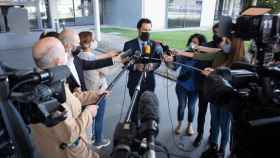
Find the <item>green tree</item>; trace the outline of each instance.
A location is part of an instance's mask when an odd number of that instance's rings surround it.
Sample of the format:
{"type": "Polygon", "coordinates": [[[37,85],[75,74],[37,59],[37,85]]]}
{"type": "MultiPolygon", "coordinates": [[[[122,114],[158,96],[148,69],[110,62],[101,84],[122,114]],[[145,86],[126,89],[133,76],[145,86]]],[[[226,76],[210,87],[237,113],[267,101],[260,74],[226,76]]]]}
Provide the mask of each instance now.
{"type": "MultiPolygon", "coordinates": [[[[257,6],[264,6],[271,7],[272,9],[272,13],[280,13],[280,1],[278,0],[258,0],[257,2],[257,6]]],[[[245,0],[246,2],[246,6],[251,6],[253,0],[245,0]]]]}
{"type": "Polygon", "coordinates": [[[274,13],[280,13],[280,1],[278,0],[258,0],[258,5],[262,5],[270,7],[274,10],[271,11],[274,13]]]}

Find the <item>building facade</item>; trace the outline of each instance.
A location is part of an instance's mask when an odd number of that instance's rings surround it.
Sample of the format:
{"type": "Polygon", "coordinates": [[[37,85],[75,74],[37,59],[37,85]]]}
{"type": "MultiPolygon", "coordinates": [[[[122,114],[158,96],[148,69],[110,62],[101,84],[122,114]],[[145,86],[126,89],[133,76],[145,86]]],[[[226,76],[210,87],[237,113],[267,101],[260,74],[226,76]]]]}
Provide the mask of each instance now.
{"type": "MultiPolygon", "coordinates": [[[[244,0],[120,0],[99,0],[100,21],[102,25],[107,25],[123,27],[130,27],[134,28],[138,19],[143,17],[150,18],[153,22],[153,29],[175,28],[196,27],[208,27],[212,26],[213,22],[223,15],[237,16],[240,11],[241,7],[240,7],[244,0]]],[[[35,29],[54,28],[57,24],[69,26],[78,25],[90,25],[94,24],[94,17],[95,13],[94,0],[0,0],[0,21],[4,19],[8,7],[15,6],[20,6],[28,10],[28,19],[30,23],[30,29],[35,29]]],[[[1,27],[2,32],[5,30],[2,21],[1,27]]]]}

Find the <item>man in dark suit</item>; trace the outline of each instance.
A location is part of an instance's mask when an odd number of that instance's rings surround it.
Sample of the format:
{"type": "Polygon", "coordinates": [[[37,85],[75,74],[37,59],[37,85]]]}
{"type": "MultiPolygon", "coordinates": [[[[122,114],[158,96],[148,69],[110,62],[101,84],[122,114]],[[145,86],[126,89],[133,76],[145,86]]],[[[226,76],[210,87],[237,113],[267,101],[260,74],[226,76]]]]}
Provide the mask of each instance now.
{"type": "MultiPolygon", "coordinates": [[[[147,56],[152,58],[156,58],[160,59],[160,57],[163,52],[162,48],[154,41],[150,39],[150,33],[152,26],[152,24],[150,20],[145,18],[141,18],[137,23],[138,37],[132,40],[125,43],[123,51],[130,49],[135,53],[135,52],[140,51],[142,55],[147,56]]],[[[132,65],[128,68],[129,70],[129,76],[127,86],[129,90],[129,94],[132,99],[133,95],[143,70],[145,66],[144,63],[137,63],[133,65],[132,65]]],[[[161,65],[158,63],[150,63],[146,64],[146,70],[148,70],[147,74],[144,79],[141,85],[140,91],[140,95],[139,96],[145,91],[152,91],[152,93],[155,89],[155,80],[154,71],[161,65]]],[[[133,110],[132,116],[132,121],[137,121],[137,112],[138,106],[136,105],[133,110]]]]}

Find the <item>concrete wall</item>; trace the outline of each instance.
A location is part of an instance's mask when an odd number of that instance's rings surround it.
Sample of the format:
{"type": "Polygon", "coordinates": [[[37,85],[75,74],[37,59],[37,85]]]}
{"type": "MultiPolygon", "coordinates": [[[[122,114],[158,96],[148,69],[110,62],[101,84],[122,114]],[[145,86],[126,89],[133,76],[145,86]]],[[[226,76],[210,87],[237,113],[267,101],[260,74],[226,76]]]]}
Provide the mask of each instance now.
{"type": "Polygon", "coordinates": [[[143,4],[142,11],[142,17],[148,18],[151,19],[153,26],[153,30],[161,29],[166,28],[166,10],[167,4],[165,0],[142,0],[142,6],[143,4]]]}
{"type": "Polygon", "coordinates": [[[136,25],[138,21],[141,17],[142,7],[142,0],[121,0],[121,2],[118,0],[107,0],[103,1],[104,5],[103,12],[103,23],[106,25],[120,26],[127,27],[131,27],[136,28],[136,25]]]}

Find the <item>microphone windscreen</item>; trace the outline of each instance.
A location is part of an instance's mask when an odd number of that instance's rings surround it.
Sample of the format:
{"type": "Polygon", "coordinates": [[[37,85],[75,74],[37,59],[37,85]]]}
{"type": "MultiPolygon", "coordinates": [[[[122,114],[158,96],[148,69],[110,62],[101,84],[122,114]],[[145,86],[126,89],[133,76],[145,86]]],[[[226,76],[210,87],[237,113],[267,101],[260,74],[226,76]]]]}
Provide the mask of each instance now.
{"type": "Polygon", "coordinates": [[[141,96],[139,100],[140,112],[141,118],[141,122],[144,122],[148,120],[154,120],[158,122],[159,122],[159,102],[157,97],[154,92],[149,91],[145,91],[141,96]]]}
{"type": "Polygon", "coordinates": [[[151,46],[147,44],[145,44],[143,48],[143,50],[144,54],[149,56],[151,53],[151,46]]]}
{"type": "Polygon", "coordinates": [[[160,43],[155,43],[155,46],[154,51],[157,55],[162,56],[163,53],[163,49],[160,43]]]}
{"type": "Polygon", "coordinates": [[[133,53],[132,49],[129,49],[121,53],[121,58],[123,59],[129,57],[130,57],[134,54],[133,53]]]}
{"type": "Polygon", "coordinates": [[[141,51],[137,50],[134,52],[134,56],[137,57],[141,57],[141,51]]]}
{"type": "Polygon", "coordinates": [[[219,28],[218,35],[221,37],[230,37],[231,35],[231,34],[233,27],[232,18],[229,16],[222,16],[220,19],[219,24],[219,28]]]}

